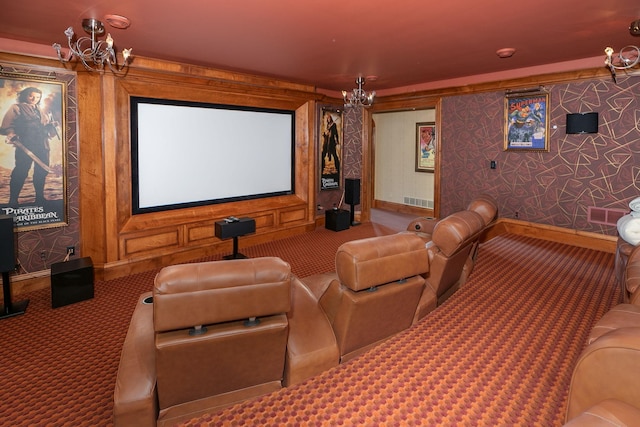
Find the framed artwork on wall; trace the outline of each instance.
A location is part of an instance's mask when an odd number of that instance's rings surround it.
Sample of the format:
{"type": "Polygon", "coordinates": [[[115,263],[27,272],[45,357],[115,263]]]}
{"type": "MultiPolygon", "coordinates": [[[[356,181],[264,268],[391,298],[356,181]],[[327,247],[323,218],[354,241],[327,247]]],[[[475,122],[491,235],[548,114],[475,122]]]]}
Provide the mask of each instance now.
{"type": "Polygon", "coordinates": [[[433,173],[435,168],[435,161],[437,146],[437,140],[436,127],[434,122],[423,122],[419,123],[416,123],[415,166],[415,172],[429,172],[433,173]]]}
{"type": "Polygon", "coordinates": [[[342,171],[341,166],[342,154],[343,132],[342,111],[332,107],[325,107],[321,109],[320,114],[318,137],[320,153],[319,154],[320,163],[319,167],[320,175],[320,190],[333,190],[340,189],[341,175],[342,171]]]}
{"type": "Polygon", "coordinates": [[[504,133],[505,137],[504,150],[523,151],[549,151],[549,93],[540,91],[532,93],[515,93],[506,95],[505,100],[505,124],[504,133]]]}
{"type": "Polygon", "coordinates": [[[4,73],[0,73],[0,213],[13,216],[17,231],[26,231],[67,225],[66,176],[65,172],[66,156],[66,114],[67,82],[52,78],[4,73]]]}

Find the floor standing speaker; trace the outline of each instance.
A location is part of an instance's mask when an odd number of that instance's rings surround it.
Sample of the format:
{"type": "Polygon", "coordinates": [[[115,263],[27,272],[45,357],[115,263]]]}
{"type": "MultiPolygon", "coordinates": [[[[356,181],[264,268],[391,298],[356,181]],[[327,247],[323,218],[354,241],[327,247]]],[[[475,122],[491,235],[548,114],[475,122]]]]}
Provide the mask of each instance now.
{"type": "Polygon", "coordinates": [[[5,318],[25,313],[29,300],[25,300],[14,303],[12,299],[10,284],[10,272],[14,272],[16,265],[16,258],[15,241],[13,216],[9,215],[0,215],[0,271],[2,274],[3,300],[4,304],[0,308],[0,318],[5,318]]]}
{"type": "Polygon", "coordinates": [[[360,179],[346,178],[345,181],[345,203],[351,205],[356,205],[360,204],[360,179]]]}
{"type": "Polygon", "coordinates": [[[360,179],[354,178],[345,178],[345,203],[350,204],[350,224],[354,226],[360,224],[355,221],[355,211],[354,206],[360,204],[360,179]]]}
{"type": "Polygon", "coordinates": [[[14,226],[13,216],[9,215],[0,215],[0,272],[9,272],[14,270],[16,261],[15,247],[14,226]]]}

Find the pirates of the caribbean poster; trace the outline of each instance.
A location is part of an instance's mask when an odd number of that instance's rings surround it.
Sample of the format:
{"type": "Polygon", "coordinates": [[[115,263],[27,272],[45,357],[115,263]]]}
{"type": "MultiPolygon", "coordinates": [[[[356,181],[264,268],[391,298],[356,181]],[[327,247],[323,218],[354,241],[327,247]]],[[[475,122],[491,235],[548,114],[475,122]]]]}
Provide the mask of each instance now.
{"type": "Polygon", "coordinates": [[[321,114],[320,131],[319,135],[321,152],[319,156],[321,160],[320,169],[320,190],[340,189],[341,160],[342,156],[341,146],[342,136],[342,116],[341,112],[335,110],[323,108],[321,114]]]}
{"type": "Polygon", "coordinates": [[[66,83],[39,79],[0,77],[0,214],[13,215],[17,231],[22,231],[66,225],[65,178],[65,130],[64,117],[66,93],[66,83]]]}

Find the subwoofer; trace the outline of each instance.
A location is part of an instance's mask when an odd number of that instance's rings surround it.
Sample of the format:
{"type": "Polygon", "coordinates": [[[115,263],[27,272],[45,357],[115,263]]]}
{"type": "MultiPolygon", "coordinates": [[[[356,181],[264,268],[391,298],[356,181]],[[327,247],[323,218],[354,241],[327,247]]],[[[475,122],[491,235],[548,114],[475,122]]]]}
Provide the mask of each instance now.
{"type": "Polygon", "coordinates": [[[351,205],[356,205],[360,204],[360,179],[346,178],[345,181],[345,203],[351,205]]]}
{"type": "Polygon", "coordinates": [[[15,241],[13,216],[9,215],[0,215],[0,272],[9,272],[15,270],[16,264],[15,241]]]}

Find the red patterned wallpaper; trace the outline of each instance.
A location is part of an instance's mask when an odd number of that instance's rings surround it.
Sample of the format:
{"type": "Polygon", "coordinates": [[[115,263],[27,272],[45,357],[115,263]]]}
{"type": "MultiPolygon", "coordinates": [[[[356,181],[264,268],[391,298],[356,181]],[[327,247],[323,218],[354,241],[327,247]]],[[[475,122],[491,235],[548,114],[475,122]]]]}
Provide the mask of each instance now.
{"type": "Polygon", "coordinates": [[[607,78],[545,87],[550,93],[550,127],[549,152],[504,152],[504,91],[444,98],[442,104],[441,157],[441,217],[461,209],[479,192],[489,193],[497,198],[501,217],[518,218],[527,221],[579,230],[615,235],[615,226],[593,224],[587,221],[587,211],[590,206],[628,210],[628,201],[640,195],[639,179],[640,151],[640,78],[636,77],[620,78],[618,84],[607,78]],[[566,113],[595,111],[599,113],[599,134],[567,135],[565,129],[566,113]],[[497,161],[497,169],[490,169],[490,160],[497,161]]]}

